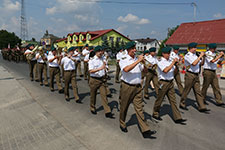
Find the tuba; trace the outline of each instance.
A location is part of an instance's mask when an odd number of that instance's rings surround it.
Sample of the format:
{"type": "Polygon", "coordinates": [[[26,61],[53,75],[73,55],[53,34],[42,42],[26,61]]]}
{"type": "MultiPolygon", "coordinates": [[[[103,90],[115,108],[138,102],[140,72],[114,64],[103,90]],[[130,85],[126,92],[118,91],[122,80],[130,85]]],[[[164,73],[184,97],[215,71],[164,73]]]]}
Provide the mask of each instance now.
{"type": "Polygon", "coordinates": [[[26,55],[26,59],[29,61],[33,59],[35,57],[35,53],[38,49],[38,46],[37,46],[31,51],[34,52],[26,55]]]}
{"type": "Polygon", "coordinates": [[[46,62],[47,58],[45,57],[43,48],[44,47],[40,46],[38,47],[38,51],[41,57],[46,64],[46,62]]]}

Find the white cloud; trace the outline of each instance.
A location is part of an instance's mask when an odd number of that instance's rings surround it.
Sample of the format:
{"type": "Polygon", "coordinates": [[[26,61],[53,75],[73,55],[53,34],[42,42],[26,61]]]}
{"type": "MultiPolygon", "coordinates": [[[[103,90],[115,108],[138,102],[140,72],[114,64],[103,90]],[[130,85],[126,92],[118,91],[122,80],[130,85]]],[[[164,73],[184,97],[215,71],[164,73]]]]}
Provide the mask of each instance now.
{"type": "Polygon", "coordinates": [[[152,30],[150,34],[152,35],[156,35],[157,33],[157,32],[153,30],[153,32],[152,30]]]}
{"type": "Polygon", "coordinates": [[[225,14],[224,16],[222,13],[217,13],[216,15],[215,13],[213,17],[218,19],[221,18],[225,18],[225,14]]]}
{"type": "Polygon", "coordinates": [[[3,0],[3,5],[2,9],[3,9],[7,11],[16,11],[20,10],[20,3],[17,1],[13,3],[11,0],[3,0]]]}
{"type": "Polygon", "coordinates": [[[49,15],[55,14],[57,12],[57,8],[55,6],[51,8],[46,8],[46,14],[49,15]]]}
{"type": "Polygon", "coordinates": [[[126,30],[128,26],[127,25],[124,25],[120,26],[116,29],[117,31],[122,33],[126,30]]]}
{"type": "Polygon", "coordinates": [[[119,16],[117,20],[121,22],[128,23],[138,24],[143,25],[141,24],[146,24],[150,23],[150,20],[143,18],[139,18],[139,17],[134,15],[130,13],[128,14],[126,15],[128,16],[122,17],[124,16],[119,16]]]}

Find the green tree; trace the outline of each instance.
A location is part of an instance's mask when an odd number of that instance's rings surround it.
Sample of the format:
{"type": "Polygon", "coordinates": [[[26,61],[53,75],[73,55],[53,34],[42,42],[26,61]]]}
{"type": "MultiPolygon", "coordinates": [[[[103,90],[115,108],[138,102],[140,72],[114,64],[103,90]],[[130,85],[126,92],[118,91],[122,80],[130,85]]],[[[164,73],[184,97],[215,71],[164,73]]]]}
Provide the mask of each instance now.
{"type": "Polygon", "coordinates": [[[0,49],[5,48],[9,47],[8,46],[9,43],[11,48],[12,48],[19,44],[20,46],[21,42],[21,39],[17,36],[16,36],[14,32],[11,33],[5,30],[0,30],[0,49]]]}
{"type": "Polygon", "coordinates": [[[157,55],[160,56],[162,56],[161,50],[164,46],[165,48],[165,45],[166,41],[170,38],[177,29],[179,26],[178,24],[177,26],[172,28],[168,28],[168,31],[166,39],[163,40],[160,46],[160,48],[157,55]]]}
{"type": "Polygon", "coordinates": [[[109,49],[109,43],[106,35],[105,34],[102,38],[102,42],[103,40],[102,45],[105,49],[109,49]]]}

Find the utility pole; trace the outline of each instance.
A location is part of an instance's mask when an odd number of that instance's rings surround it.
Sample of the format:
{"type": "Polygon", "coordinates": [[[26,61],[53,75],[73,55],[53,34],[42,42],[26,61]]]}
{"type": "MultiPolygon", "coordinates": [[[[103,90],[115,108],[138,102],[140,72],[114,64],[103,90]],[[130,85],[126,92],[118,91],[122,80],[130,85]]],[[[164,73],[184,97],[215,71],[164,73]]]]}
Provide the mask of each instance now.
{"type": "Polygon", "coordinates": [[[194,8],[194,17],[193,18],[195,23],[196,21],[196,15],[197,5],[194,1],[193,3],[192,1],[191,6],[195,7],[194,8]]]}
{"type": "Polygon", "coordinates": [[[21,23],[20,21],[21,26],[21,30],[20,33],[21,31],[20,36],[21,40],[27,40],[28,38],[28,32],[26,19],[25,10],[24,0],[21,0],[21,14],[20,19],[21,23]]]}

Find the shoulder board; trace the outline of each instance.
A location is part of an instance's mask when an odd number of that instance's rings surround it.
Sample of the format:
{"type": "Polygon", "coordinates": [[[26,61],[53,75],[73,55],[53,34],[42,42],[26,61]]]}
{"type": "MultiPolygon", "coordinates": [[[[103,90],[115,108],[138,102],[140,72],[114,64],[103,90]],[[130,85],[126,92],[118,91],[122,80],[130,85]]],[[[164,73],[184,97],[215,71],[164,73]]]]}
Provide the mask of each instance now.
{"type": "Polygon", "coordinates": [[[121,59],[123,60],[127,58],[128,57],[122,57],[121,59]]]}

